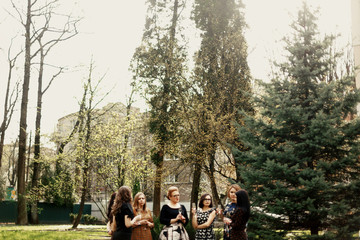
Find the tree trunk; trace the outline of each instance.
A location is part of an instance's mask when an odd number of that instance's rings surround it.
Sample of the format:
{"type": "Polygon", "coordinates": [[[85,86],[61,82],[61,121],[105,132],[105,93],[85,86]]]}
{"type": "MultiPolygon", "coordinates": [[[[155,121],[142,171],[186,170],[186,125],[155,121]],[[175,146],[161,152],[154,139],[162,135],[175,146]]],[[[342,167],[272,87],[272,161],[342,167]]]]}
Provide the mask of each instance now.
{"type": "MultiPolygon", "coordinates": [[[[191,194],[191,204],[194,203],[195,203],[196,206],[198,202],[199,189],[201,177],[201,166],[200,164],[196,162],[194,165],[195,167],[193,174],[193,178],[191,194]]],[[[192,213],[190,210],[191,216],[191,220],[192,218],[192,213]]],[[[191,207],[192,209],[192,206],[191,207]]]]}
{"type": "Polygon", "coordinates": [[[207,172],[208,177],[209,177],[213,199],[215,206],[220,205],[222,209],[223,207],[223,206],[220,200],[218,192],[216,187],[215,176],[214,178],[215,166],[214,164],[215,160],[215,152],[213,149],[208,157],[209,159],[209,168],[207,172]]]}
{"type": "Polygon", "coordinates": [[[4,128],[1,128],[0,137],[1,135],[0,140],[0,170],[2,166],[2,160],[3,150],[4,142],[5,134],[5,130],[2,129],[4,128]]]}
{"type": "Polygon", "coordinates": [[[316,224],[315,226],[311,226],[311,230],[310,228],[311,232],[311,235],[318,235],[319,233],[319,228],[316,224]]]}
{"type": "MultiPolygon", "coordinates": [[[[85,107],[86,116],[85,131],[86,135],[84,140],[83,159],[84,160],[82,169],[83,171],[83,179],[81,200],[78,215],[72,227],[73,229],[77,228],[78,225],[82,216],[83,210],[89,187],[88,182],[89,184],[89,173],[90,149],[89,144],[91,133],[91,120],[92,100],[94,92],[91,91],[91,79],[92,67],[91,65],[90,72],[90,73],[88,81],[86,88],[87,89],[89,88],[90,89],[90,93],[89,104],[87,110],[85,107]]],[[[79,142],[81,145],[82,141],[82,137],[79,138],[79,142]]],[[[77,163],[81,163],[81,159],[78,159],[77,163]]],[[[84,133],[84,129],[83,132],[79,134],[81,135],[84,133]]],[[[86,94],[87,90],[85,92],[86,94]]]]}
{"type": "Polygon", "coordinates": [[[28,95],[29,90],[30,76],[30,60],[31,62],[30,53],[30,48],[31,44],[30,39],[31,10],[31,0],[28,0],[27,9],[27,18],[25,27],[26,31],[25,36],[25,60],[24,75],[21,109],[20,124],[19,143],[18,170],[17,168],[18,180],[17,188],[18,194],[18,214],[16,224],[26,224],[28,223],[26,206],[25,175],[26,146],[27,115],[28,95]]]}
{"type": "MultiPolygon", "coordinates": [[[[160,212],[161,194],[161,185],[162,179],[163,165],[163,161],[160,161],[156,166],[156,171],[154,185],[153,207],[153,214],[158,217],[160,216],[160,212]]],[[[163,159],[163,155],[164,156],[162,151],[161,150],[159,154],[163,159]]]]}
{"type": "Polygon", "coordinates": [[[39,162],[40,158],[40,147],[41,141],[40,137],[41,137],[40,131],[41,127],[42,107],[42,98],[43,94],[42,89],[42,85],[44,57],[43,49],[42,47],[40,53],[40,57],[41,55],[38,82],[37,105],[36,114],[35,131],[34,152],[33,174],[32,179],[32,190],[35,195],[34,201],[31,205],[31,213],[30,224],[39,224],[38,215],[37,203],[38,193],[38,183],[40,175],[41,163],[39,162]]]}
{"type": "Polygon", "coordinates": [[[82,193],[80,203],[79,211],[77,216],[74,222],[72,227],[73,229],[77,228],[77,227],[80,222],[82,215],[84,207],[86,197],[87,193],[88,185],[88,169],[86,168],[84,168],[83,177],[83,182],[82,193]]]}

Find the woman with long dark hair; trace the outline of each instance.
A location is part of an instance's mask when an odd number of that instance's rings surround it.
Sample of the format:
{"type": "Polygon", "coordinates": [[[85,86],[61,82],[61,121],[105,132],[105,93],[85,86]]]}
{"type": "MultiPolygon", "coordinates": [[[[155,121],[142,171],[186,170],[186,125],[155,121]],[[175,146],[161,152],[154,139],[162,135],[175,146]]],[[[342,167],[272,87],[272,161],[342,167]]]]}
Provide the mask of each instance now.
{"type": "Polygon", "coordinates": [[[113,204],[111,213],[113,217],[112,232],[113,232],[111,240],[131,240],[132,228],[136,221],[140,220],[141,216],[134,217],[133,209],[131,204],[132,198],[132,194],[130,188],[126,186],[121,186],[116,195],[114,204],[113,204]]]}
{"type": "Polygon", "coordinates": [[[111,213],[112,207],[114,203],[116,195],[116,192],[115,192],[111,195],[107,211],[107,219],[108,217],[107,230],[109,235],[112,235],[111,225],[113,220],[113,217],[111,213]]]}
{"type": "Polygon", "coordinates": [[[230,225],[232,229],[230,236],[230,240],[247,240],[246,226],[250,216],[250,203],[247,191],[246,191],[242,189],[236,192],[237,204],[236,209],[234,213],[231,217],[231,221],[230,225]]]}

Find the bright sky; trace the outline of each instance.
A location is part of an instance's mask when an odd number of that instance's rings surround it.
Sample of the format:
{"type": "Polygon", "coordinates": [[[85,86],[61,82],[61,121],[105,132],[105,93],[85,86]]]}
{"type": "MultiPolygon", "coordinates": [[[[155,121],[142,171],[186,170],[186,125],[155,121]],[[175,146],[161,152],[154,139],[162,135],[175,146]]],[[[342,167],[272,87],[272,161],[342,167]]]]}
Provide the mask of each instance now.
{"type": "MultiPolygon", "coordinates": [[[[62,4],[84,18],[79,27],[80,34],[54,50],[51,60],[53,64],[72,66],[88,66],[92,57],[96,67],[93,78],[97,79],[105,75],[101,94],[113,89],[102,105],[107,103],[120,101],[124,103],[130,89],[131,74],[128,70],[130,60],[136,47],[140,44],[145,17],[146,9],[144,5],[145,0],[130,0],[126,1],[112,0],[95,1],[91,0],[61,0],[62,4]]],[[[265,80],[270,70],[269,58],[277,58],[281,53],[281,40],[289,30],[289,25],[296,15],[297,9],[301,4],[301,0],[243,0],[246,6],[245,13],[246,20],[249,26],[246,36],[249,47],[249,56],[248,60],[253,77],[265,80]]],[[[78,101],[81,97],[82,91],[81,83],[88,76],[85,68],[83,71],[71,72],[64,74],[58,78],[44,96],[43,116],[42,125],[44,134],[53,132],[59,118],[78,110],[78,101]]],[[[338,41],[344,44],[350,43],[350,0],[309,0],[312,6],[320,7],[319,25],[323,33],[341,33],[343,37],[338,41]]],[[[2,0],[0,4],[0,47],[0,118],[2,122],[4,95],[8,69],[6,64],[7,50],[11,37],[17,33],[21,33],[22,28],[6,13],[5,9],[13,12],[10,5],[10,0],[2,0]]],[[[36,78],[31,86],[28,116],[28,129],[33,131],[35,123],[36,78]]],[[[18,104],[17,111],[13,117],[13,121],[7,133],[7,142],[15,139],[19,131],[19,112],[20,104],[18,104]]],[[[20,79],[24,76],[21,64],[17,74],[20,79]]],[[[144,108],[144,102],[140,100],[134,105],[144,108]]],[[[195,43],[197,39],[192,39],[195,43]]]]}

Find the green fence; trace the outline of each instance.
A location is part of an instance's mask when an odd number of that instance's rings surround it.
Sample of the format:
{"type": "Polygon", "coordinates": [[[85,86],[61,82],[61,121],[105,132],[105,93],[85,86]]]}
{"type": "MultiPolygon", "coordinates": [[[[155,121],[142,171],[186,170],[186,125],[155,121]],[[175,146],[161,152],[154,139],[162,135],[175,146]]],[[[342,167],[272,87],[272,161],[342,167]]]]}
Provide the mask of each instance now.
{"type": "MultiPolygon", "coordinates": [[[[59,207],[52,203],[38,203],[39,215],[39,222],[43,224],[44,223],[70,223],[70,219],[69,214],[72,213],[78,213],[79,209],[79,204],[74,204],[73,207],[59,207]]],[[[17,201],[0,201],[0,222],[3,223],[12,222],[16,222],[17,216],[17,201]]],[[[91,215],[91,204],[85,204],[83,214],[87,214],[91,215]]]]}

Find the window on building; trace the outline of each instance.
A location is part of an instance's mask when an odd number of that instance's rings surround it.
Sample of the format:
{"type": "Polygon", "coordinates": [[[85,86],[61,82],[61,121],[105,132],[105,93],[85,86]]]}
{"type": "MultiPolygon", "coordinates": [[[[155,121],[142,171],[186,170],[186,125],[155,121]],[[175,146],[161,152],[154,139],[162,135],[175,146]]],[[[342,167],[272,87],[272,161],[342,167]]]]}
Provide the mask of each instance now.
{"type": "Polygon", "coordinates": [[[179,159],[176,155],[166,154],[165,153],[164,160],[165,161],[170,161],[179,160],[179,159]]]}
{"type": "Polygon", "coordinates": [[[173,183],[178,182],[179,178],[178,180],[178,175],[174,174],[171,174],[166,177],[166,182],[169,183],[173,183]]]}

